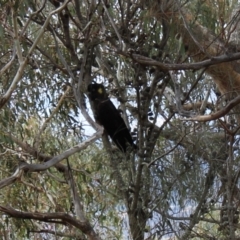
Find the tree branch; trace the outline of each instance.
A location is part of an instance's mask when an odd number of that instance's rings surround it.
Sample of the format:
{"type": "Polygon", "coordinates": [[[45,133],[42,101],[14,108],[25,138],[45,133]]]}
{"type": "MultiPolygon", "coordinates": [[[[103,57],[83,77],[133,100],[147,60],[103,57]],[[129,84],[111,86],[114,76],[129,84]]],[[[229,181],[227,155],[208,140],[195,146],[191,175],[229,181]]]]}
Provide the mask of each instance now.
{"type": "MultiPolygon", "coordinates": [[[[184,63],[178,64],[170,63],[172,64],[163,63],[141,55],[137,54],[131,54],[132,59],[137,62],[144,65],[149,66],[154,66],[164,71],[175,70],[197,70],[213,65],[219,64],[225,62],[229,62],[233,61],[238,60],[240,59],[240,54],[239,52],[237,53],[225,54],[218,56],[202,61],[193,63],[185,64],[184,63]]],[[[118,52],[121,54],[129,57],[129,55],[122,52],[118,52]]]]}
{"type": "Polygon", "coordinates": [[[179,141],[175,144],[175,146],[168,151],[164,153],[160,156],[155,159],[148,164],[147,165],[148,168],[152,165],[157,161],[159,160],[170,153],[175,150],[186,136],[184,134],[179,141]]]}
{"type": "Polygon", "coordinates": [[[122,48],[123,42],[119,33],[113,20],[109,13],[104,1],[102,0],[101,1],[103,5],[103,7],[105,11],[112,26],[118,38],[119,42],[119,48],[122,52],[123,49],[122,48]]]}
{"type": "Polygon", "coordinates": [[[67,238],[72,239],[84,240],[86,238],[84,238],[79,234],[75,233],[77,234],[69,234],[58,231],[54,231],[46,229],[41,229],[43,230],[29,230],[30,233],[42,233],[51,234],[55,236],[63,237],[67,238]]]}
{"type": "Polygon", "coordinates": [[[0,72],[0,76],[2,76],[3,73],[11,67],[13,63],[16,56],[16,50],[17,49],[13,48],[12,58],[11,59],[6,65],[1,68],[0,72]]]}
{"type": "Polygon", "coordinates": [[[20,177],[21,177],[22,173],[26,171],[31,172],[39,171],[43,171],[57,164],[64,159],[74,154],[75,153],[80,151],[84,149],[89,145],[99,138],[102,134],[103,130],[100,131],[95,133],[92,137],[81,143],[77,145],[54,157],[48,161],[41,164],[33,164],[23,163],[17,168],[15,172],[11,177],[7,178],[4,179],[0,181],[0,189],[5,187],[9,185],[15,181],[20,177]]]}
{"type": "Polygon", "coordinates": [[[194,121],[205,122],[213,120],[215,120],[222,117],[228,113],[233,108],[240,103],[240,96],[239,96],[235,98],[226,105],[227,106],[218,111],[212,114],[201,116],[201,115],[193,117],[193,118],[182,119],[182,120],[186,121],[194,121]]]}
{"type": "Polygon", "coordinates": [[[51,222],[56,219],[61,221],[58,223],[65,224],[69,224],[79,229],[85,234],[87,235],[89,240],[100,240],[100,239],[97,235],[88,221],[82,222],[77,220],[68,214],[62,212],[54,213],[41,213],[37,212],[31,213],[33,212],[28,212],[18,211],[13,208],[9,206],[1,206],[0,204],[0,211],[1,211],[10,216],[15,218],[26,219],[32,219],[41,221],[46,222],[51,222]]]}
{"type": "Polygon", "coordinates": [[[4,107],[4,106],[10,98],[18,83],[20,81],[23,74],[29,58],[33,52],[42,36],[43,35],[46,28],[47,27],[52,16],[53,15],[63,10],[66,6],[70,0],[65,0],[65,2],[58,8],[50,13],[45,22],[41,28],[38,35],[35,40],[33,44],[29,50],[26,57],[24,59],[21,54],[20,47],[19,42],[16,42],[16,47],[18,47],[19,48],[17,51],[20,64],[17,72],[10,86],[5,94],[1,97],[0,98],[0,109],[4,107]]]}
{"type": "Polygon", "coordinates": [[[58,102],[58,103],[54,110],[51,111],[51,114],[46,120],[43,124],[41,128],[36,136],[34,140],[34,143],[36,140],[36,144],[34,144],[34,146],[38,146],[41,135],[45,130],[47,128],[48,124],[51,120],[55,114],[57,114],[62,104],[66,97],[69,93],[71,89],[70,85],[69,87],[68,85],[67,88],[65,91],[62,95],[59,101],[58,102]]]}
{"type": "Polygon", "coordinates": [[[38,171],[42,171],[47,169],[53,166],[61,161],[66,158],[84,149],[99,138],[100,138],[103,133],[103,129],[94,134],[93,136],[81,143],[72,147],[61,154],[58,155],[54,157],[50,160],[42,164],[28,164],[24,169],[29,171],[31,172],[38,171]]]}

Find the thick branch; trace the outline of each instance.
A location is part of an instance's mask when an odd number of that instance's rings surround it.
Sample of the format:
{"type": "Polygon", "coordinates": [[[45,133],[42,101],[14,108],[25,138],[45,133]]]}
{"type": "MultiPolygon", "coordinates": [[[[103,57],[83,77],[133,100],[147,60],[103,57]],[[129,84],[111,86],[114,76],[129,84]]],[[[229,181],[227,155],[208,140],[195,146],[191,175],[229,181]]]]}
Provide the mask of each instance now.
{"type": "Polygon", "coordinates": [[[74,154],[75,153],[80,151],[86,148],[89,144],[94,142],[96,140],[102,135],[102,131],[98,131],[100,132],[95,133],[92,137],[82,143],[77,145],[54,157],[48,161],[42,164],[30,164],[24,163],[19,166],[11,177],[4,179],[0,181],[0,189],[9,185],[15,181],[22,175],[23,171],[33,172],[36,171],[43,171],[57,164],[64,159],[74,154]]]}
{"type": "Polygon", "coordinates": [[[201,116],[196,116],[192,118],[185,119],[183,120],[194,121],[204,122],[218,119],[222,117],[228,113],[230,112],[230,110],[240,103],[240,96],[238,96],[231,101],[222,109],[212,114],[201,116]]]}
{"type": "Polygon", "coordinates": [[[54,157],[50,160],[42,164],[31,164],[27,165],[27,167],[23,168],[31,172],[36,171],[42,171],[47,169],[51,167],[70,156],[84,149],[99,138],[104,133],[101,131],[98,132],[96,132],[92,137],[81,143],[67,150],[61,154],[58,155],[54,157]]]}
{"type": "Polygon", "coordinates": [[[54,220],[60,220],[60,222],[58,223],[65,224],[69,224],[79,229],[85,234],[87,235],[89,240],[100,240],[100,239],[94,231],[91,225],[87,221],[83,222],[81,222],[77,220],[71,216],[67,214],[62,212],[54,213],[41,213],[37,212],[31,213],[33,212],[28,212],[18,211],[13,208],[9,206],[0,206],[0,211],[1,211],[12,217],[16,218],[27,219],[32,219],[41,221],[46,222],[51,222],[54,220]]]}
{"type": "Polygon", "coordinates": [[[202,61],[193,63],[185,64],[184,63],[178,64],[170,63],[172,64],[163,63],[141,55],[137,54],[131,54],[133,60],[141,64],[149,66],[154,66],[164,71],[175,70],[197,70],[213,65],[219,64],[225,62],[229,62],[233,61],[238,60],[240,59],[240,54],[239,52],[237,53],[229,54],[225,54],[202,61]]]}

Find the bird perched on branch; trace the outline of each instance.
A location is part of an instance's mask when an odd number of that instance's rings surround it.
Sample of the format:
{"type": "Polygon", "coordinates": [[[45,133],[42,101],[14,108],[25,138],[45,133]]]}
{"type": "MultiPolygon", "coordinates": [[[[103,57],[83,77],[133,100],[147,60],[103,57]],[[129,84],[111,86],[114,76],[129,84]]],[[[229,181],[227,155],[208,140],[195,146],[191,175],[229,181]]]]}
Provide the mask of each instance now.
{"type": "Polygon", "coordinates": [[[133,147],[136,148],[130,133],[124,121],[119,112],[109,98],[103,85],[101,84],[94,83],[88,85],[88,94],[89,98],[93,105],[92,105],[95,118],[98,123],[103,126],[105,130],[120,150],[125,153],[127,149],[128,144],[133,147]]]}

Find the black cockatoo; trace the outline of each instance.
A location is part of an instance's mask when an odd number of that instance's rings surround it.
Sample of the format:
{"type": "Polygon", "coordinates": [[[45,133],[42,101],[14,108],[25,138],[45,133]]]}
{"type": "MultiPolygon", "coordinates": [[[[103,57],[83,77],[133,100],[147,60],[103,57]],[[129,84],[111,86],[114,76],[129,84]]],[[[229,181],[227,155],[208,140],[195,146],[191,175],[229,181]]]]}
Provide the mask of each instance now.
{"type": "Polygon", "coordinates": [[[131,145],[132,147],[136,148],[130,133],[124,121],[119,112],[109,98],[103,85],[101,84],[94,83],[88,85],[88,95],[90,100],[93,104],[93,110],[95,118],[98,123],[103,126],[108,135],[109,135],[120,150],[125,153],[127,148],[127,144],[131,145]]]}

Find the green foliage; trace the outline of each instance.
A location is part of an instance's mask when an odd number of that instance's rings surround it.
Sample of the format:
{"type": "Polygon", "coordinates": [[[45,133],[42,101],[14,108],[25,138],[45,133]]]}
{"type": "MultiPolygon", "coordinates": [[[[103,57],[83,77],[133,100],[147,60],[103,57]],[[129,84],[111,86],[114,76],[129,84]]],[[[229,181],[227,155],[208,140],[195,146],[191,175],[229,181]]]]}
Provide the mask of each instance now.
{"type": "MultiPolygon", "coordinates": [[[[63,4],[61,1],[33,1],[17,1],[1,1],[0,6],[0,67],[1,71],[0,82],[0,181],[1,190],[0,206],[9,206],[18,211],[43,214],[51,214],[64,213],[78,221],[67,170],[67,160],[69,161],[72,175],[83,210],[83,214],[92,228],[103,239],[132,239],[137,240],[182,237],[197,239],[224,238],[230,233],[236,237],[240,235],[236,220],[225,227],[223,219],[229,215],[229,221],[238,215],[239,144],[238,123],[232,115],[226,116],[224,121],[216,120],[205,123],[183,119],[188,116],[210,114],[227,104],[215,94],[215,86],[207,73],[207,69],[168,70],[160,67],[160,64],[169,64],[174,67],[178,64],[191,64],[199,52],[205,52],[196,43],[203,39],[193,39],[197,36],[204,38],[206,34],[197,35],[196,24],[216,34],[215,38],[209,37],[213,42],[227,38],[226,23],[234,6],[234,1],[181,1],[176,5],[170,1],[162,1],[156,6],[156,1],[103,1],[105,5],[100,1],[70,1],[63,10],[51,16],[49,23],[43,30],[44,23],[51,12],[63,4]],[[15,181],[2,186],[25,164],[42,164],[89,139],[95,132],[89,117],[93,116],[86,92],[87,85],[94,80],[105,85],[111,99],[121,109],[137,140],[138,150],[122,155],[105,136],[46,170],[22,171],[15,181]],[[190,42],[184,42],[184,34],[189,34],[189,39],[195,44],[196,54],[189,54],[190,42]],[[180,6],[193,16],[184,22],[180,6]],[[2,104],[2,99],[13,86],[13,91],[6,104],[2,104]],[[21,67],[26,58],[27,63],[15,85],[14,81],[21,72],[21,67]],[[145,64],[140,64],[137,56],[147,57],[145,64]],[[181,33],[184,24],[189,26],[187,33],[181,33]],[[158,61],[159,67],[152,63],[149,58],[158,61]],[[38,43],[34,44],[44,29],[38,43]],[[179,22],[173,19],[178,14],[179,22]],[[34,52],[28,54],[33,46],[34,52]],[[179,88],[180,95],[176,96],[179,88]]],[[[0,233],[4,239],[85,239],[89,237],[84,229],[57,219],[45,222],[33,219],[11,217],[1,209],[0,233]]]]}

